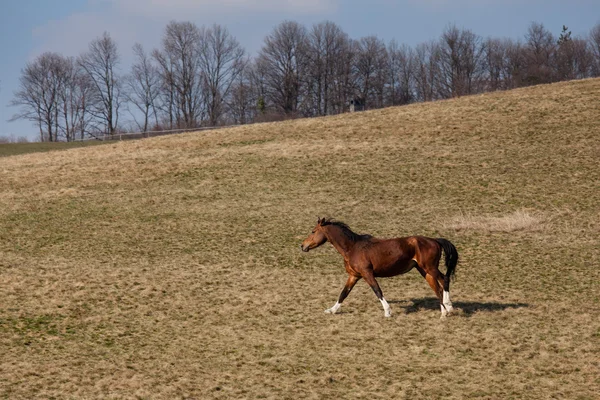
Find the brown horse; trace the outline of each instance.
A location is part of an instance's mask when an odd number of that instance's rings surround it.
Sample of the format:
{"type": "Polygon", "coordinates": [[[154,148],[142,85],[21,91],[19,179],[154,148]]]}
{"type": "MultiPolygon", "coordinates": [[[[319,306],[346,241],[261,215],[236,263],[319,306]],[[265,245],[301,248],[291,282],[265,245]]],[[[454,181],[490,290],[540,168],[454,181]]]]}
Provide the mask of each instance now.
{"type": "Polygon", "coordinates": [[[373,290],[383,306],[385,317],[391,317],[391,310],[375,278],[380,277],[390,277],[408,272],[415,267],[427,281],[439,299],[441,311],[443,318],[453,310],[449,292],[450,277],[454,275],[456,266],[458,262],[458,253],[454,245],[446,239],[435,239],[421,236],[387,239],[378,239],[368,235],[361,235],[354,233],[345,223],[319,218],[316,226],[308,237],[301,243],[301,249],[305,252],[318,247],[327,241],[331,243],[344,259],[345,268],[349,276],[336,304],[324,312],[334,314],[340,309],[342,303],[359,279],[364,278],[373,290]],[[445,275],[438,269],[440,258],[444,250],[447,270],[445,275]]]}

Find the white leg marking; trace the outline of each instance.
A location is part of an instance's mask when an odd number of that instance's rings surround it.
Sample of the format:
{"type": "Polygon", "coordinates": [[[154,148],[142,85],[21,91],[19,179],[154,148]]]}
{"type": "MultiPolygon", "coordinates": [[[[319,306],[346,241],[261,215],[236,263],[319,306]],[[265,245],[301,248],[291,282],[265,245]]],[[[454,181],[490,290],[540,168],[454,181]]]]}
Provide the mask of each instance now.
{"type": "Polygon", "coordinates": [[[448,312],[447,311],[444,306],[444,305],[441,304],[440,306],[441,310],[441,317],[442,319],[446,317],[448,312]]]}
{"type": "Polygon", "coordinates": [[[330,308],[325,310],[325,313],[332,314],[336,314],[339,309],[340,309],[341,305],[341,303],[337,302],[336,301],[335,305],[330,308]]]}
{"type": "Polygon", "coordinates": [[[450,299],[450,295],[448,291],[444,291],[443,294],[443,303],[445,307],[447,312],[452,312],[453,308],[452,303],[450,299]]]}
{"type": "Polygon", "coordinates": [[[391,317],[391,309],[385,298],[382,297],[382,299],[380,299],[380,303],[381,302],[384,309],[384,316],[387,317],[391,317]]]}

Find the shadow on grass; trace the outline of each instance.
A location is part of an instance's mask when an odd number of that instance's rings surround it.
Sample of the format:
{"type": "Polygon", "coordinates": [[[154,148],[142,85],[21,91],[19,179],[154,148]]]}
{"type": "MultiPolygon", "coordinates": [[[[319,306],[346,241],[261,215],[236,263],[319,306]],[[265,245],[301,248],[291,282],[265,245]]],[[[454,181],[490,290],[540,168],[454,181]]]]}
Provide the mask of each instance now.
{"type": "MultiPolygon", "coordinates": [[[[471,316],[473,313],[482,311],[485,312],[493,312],[502,311],[511,308],[520,308],[529,307],[529,304],[525,303],[510,303],[488,302],[469,302],[453,301],[454,308],[460,310],[467,316],[471,316]]],[[[440,310],[440,306],[438,298],[428,297],[426,298],[414,298],[409,300],[413,304],[405,305],[401,305],[399,306],[405,309],[405,315],[423,310],[440,310]]],[[[395,301],[393,300],[389,303],[401,303],[401,301],[395,301]]]]}

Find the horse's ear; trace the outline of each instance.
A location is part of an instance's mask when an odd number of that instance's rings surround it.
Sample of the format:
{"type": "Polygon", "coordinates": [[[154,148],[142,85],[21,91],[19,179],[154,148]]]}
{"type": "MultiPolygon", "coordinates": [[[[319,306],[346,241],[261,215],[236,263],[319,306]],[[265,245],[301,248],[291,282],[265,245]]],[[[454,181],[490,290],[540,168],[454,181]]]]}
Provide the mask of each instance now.
{"type": "Polygon", "coordinates": [[[320,225],[322,222],[320,217],[318,217],[317,225],[320,225]]]}

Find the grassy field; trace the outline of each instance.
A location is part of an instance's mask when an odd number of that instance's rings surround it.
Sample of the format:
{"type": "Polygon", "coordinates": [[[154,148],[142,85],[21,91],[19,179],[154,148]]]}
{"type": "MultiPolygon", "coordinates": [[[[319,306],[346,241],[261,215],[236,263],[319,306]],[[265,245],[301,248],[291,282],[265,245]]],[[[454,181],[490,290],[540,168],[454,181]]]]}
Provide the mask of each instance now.
{"type": "Polygon", "coordinates": [[[588,80],[333,117],[249,126],[0,159],[0,398],[112,399],[331,399],[336,398],[395,399],[598,399],[600,381],[600,80],[588,80]],[[346,279],[341,258],[329,244],[305,255],[298,246],[316,224],[317,216],[330,216],[346,222],[356,231],[386,238],[416,234],[449,238],[457,247],[461,257],[451,292],[457,313],[442,321],[430,288],[417,272],[379,281],[394,314],[388,319],[370,288],[361,280],[344,303],[340,316],[322,312],[333,305],[346,279]]]}
{"type": "Polygon", "coordinates": [[[80,142],[43,142],[21,143],[0,143],[0,157],[12,156],[17,155],[33,153],[46,152],[60,150],[64,150],[76,148],[94,146],[107,143],[106,142],[91,140],[90,141],[80,142]]]}

